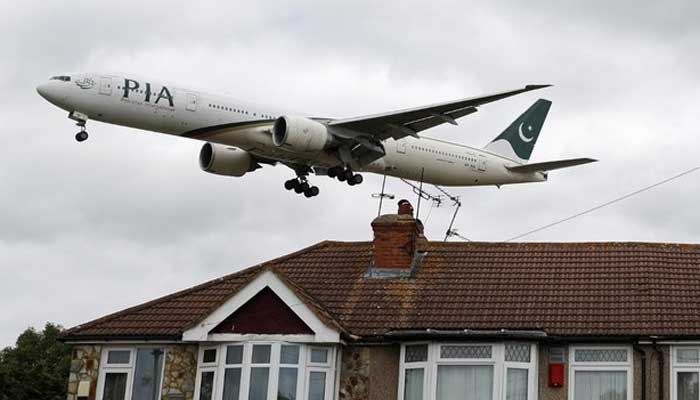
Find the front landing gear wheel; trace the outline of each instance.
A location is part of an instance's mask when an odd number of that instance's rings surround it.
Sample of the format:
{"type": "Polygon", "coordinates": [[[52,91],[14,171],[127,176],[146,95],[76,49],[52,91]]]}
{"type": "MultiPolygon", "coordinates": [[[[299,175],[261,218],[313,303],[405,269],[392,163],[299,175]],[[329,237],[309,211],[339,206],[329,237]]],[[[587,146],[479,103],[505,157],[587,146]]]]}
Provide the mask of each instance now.
{"type": "Polygon", "coordinates": [[[80,131],[82,132],[78,132],[75,136],[76,141],[81,142],[82,142],[88,139],[89,134],[85,131],[80,131]]]}

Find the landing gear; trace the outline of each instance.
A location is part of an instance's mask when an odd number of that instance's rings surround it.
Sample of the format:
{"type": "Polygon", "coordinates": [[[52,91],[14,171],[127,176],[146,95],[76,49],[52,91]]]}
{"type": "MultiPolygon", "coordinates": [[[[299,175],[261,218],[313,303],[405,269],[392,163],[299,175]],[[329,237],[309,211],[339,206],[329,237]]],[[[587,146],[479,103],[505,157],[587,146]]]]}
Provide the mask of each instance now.
{"type": "Polygon", "coordinates": [[[89,136],[85,128],[87,120],[87,115],[74,111],[69,114],[69,118],[75,121],[77,126],[80,127],[80,130],[75,136],[76,141],[81,142],[87,140],[89,136]]]}
{"type": "Polygon", "coordinates": [[[357,185],[363,182],[363,178],[362,175],[354,173],[350,168],[343,168],[338,166],[329,169],[327,173],[328,177],[335,178],[341,182],[347,182],[351,186],[357,185]]]}
{"type": "Polygon", "coordinates": [[[296,194],[303,194],[306,198],[314,197],[318,195],[320,191],[318,187],[314,186],[310,186],[305,176],[299,176],[299,177],[285,181],[284,185],[285,189],[289,190],[293,190],[296,194]]]}

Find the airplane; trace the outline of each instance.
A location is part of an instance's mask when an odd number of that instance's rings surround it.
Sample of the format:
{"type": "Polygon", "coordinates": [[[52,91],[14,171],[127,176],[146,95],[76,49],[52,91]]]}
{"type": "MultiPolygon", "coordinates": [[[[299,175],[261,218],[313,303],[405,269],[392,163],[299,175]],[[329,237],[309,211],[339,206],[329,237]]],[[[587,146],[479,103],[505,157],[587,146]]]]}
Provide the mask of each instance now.
{"type": "Polygon", "coordinates": [[[598,161],[588,157],[535,163],[528,163],[551,104],[549,100],[539,99],[482,150],[418,134],[423,131],[445,123],[457,125],[457,119],[475,113],[482,105],[523,93],[544,88],[552,85],[530,85],[509,91],[372,115],[337,119],[297,113],[237,100],[229,97],[122,74],[81,73],[54,76],[37,87],[38,93],[49,102],[65,111],[81,130],[74,136],[79,143],[89,138],[85,123],[92,120],[205,141],[199,155],[199,163],[202,170],[215,174],[240,177],[265,165],[283,164],[291,168],[297,176],[283,183],[286,189],[311,198],[318,195],[320,190],[309,182],[309,174],[325,175],[353,186],[362,183],[363,177],[357,172],[367,172],[444,186],[463,186],[500,185],[547,181],[549,171],[598,161]]]}

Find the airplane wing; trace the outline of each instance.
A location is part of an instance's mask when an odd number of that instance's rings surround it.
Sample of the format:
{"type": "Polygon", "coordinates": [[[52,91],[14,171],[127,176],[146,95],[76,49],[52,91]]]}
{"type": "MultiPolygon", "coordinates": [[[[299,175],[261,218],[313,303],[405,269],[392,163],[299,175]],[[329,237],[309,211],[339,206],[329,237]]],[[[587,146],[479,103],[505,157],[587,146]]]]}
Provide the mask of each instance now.
{"type": "Polygon", "coordinates": [[[476,107],[522,93],[547,87],[552,85],[528,85],[523,88],[489,95],[452,101],[414,108],[366,116],[344,119],[333,120],[328,126],[343,128],[368,135],[374,139],[383,140],[390,138],[398,139],[408,136],[417,136],[418,132],[425,130],[444,123],[457,124],[456,119],[478,111],[476,107]]]}
{"type": "Polygon", "coordinates": [[[527,173],[538,172],[543,172],[590,163],[597,162],[597,160],[588,158],[578,158],[576,159],[572,159],[552,161],[507,167],[507,169],[513,172],[527,173]]]}

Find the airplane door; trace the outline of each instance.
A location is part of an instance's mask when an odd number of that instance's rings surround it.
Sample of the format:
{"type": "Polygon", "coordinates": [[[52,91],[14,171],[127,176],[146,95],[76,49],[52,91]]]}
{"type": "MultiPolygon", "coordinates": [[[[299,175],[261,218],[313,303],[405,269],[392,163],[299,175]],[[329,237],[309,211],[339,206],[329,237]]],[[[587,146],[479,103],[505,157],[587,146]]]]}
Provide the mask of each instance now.
{"type": "Polygon", "coordinates": [[[187,96],[186,110],[191,111],[196,111],[197,105],[197,98],[196,94],[190,93],[188,93],[187,96]]]}
{"type": "Polygon", "coordinates": [[[479,155],[478,166],[478,170],[481,171],[485,171],[487,166],[487,160],[486,156],[482,155],[479,155]]]}
{"type": "Polygon", "coordinates": [[[100,86],[99,93],[105,95],[111,95],[112,93],[112,79],[109,77],[102,77],[100,80],[100,86]]]}
{"type": "Polygon", "coordinates": [[[404,154],[406,153],[406,144],[407,146],[406,140],[399,140],[395,143],[397,143],[397,153],[404,154]]]}

